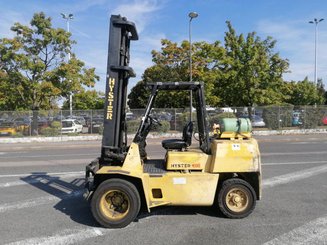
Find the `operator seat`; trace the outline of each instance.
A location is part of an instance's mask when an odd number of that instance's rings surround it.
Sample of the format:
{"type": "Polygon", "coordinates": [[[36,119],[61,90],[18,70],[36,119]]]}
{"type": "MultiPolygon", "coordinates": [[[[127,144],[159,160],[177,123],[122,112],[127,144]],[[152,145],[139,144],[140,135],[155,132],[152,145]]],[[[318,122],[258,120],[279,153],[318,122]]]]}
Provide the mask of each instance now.
{"type": "Polygon", "coordinates": [[[181,139],[171,139],[163,140],[162,142],[162,146],[167,150],[171,149],[176,150],[181,150],[191,145],[192,140],[193,126],[193,122],[191,121],[184,127],[183,132],[183,138],[181,139]]]}

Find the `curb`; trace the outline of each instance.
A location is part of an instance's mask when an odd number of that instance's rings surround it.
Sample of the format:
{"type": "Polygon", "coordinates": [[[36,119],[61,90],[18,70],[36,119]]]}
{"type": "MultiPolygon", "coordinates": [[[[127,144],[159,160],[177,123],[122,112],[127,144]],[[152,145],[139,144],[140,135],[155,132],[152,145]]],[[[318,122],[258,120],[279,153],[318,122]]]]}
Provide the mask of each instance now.
{"type": "MultiPolygon", "coordinates": [[[[79,141],[98,141],[102,140],[102,135],[89,135],[87,136],[69,136],[47,137],[36,137],[14,138],[0,138],[0,144],[13,143],[24,143],[47,142],[56,142],[79,141]]],[[[251,132],[255,136],[261,136],[282,135],[293,135],[316,134],[327,134],[327,129],[296,129],[294,130],[261,130],[251,132]]],[[[183,133],[167,133],[165,134],[152,134],[148,135],[148,138],[181,138],[183,133]]],[[[127,138],[132,139],[135,135],[131,134],[127,138]]]]}
{"type": "Polygon", "coordinates": [[[327,129],[294,129],[290,130],[269,130],[263,131],[257,130],[259,131],[253,131],[253,135],[256,136],[260,136],[279,135],[296,135],[315,134],[319,134],[326,133],[327,135],[327,129]]]}

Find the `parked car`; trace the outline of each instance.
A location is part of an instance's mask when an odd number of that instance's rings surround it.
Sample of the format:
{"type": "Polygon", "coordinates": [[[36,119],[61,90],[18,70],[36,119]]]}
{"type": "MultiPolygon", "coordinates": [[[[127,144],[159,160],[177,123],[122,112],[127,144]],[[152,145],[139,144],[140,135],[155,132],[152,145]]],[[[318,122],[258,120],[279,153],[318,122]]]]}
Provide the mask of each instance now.
{"type": "Polygon", "coordinates": [[[10,122],[2,122],[0,126],[0,136],[7,136],[16,135],[17,131],[16,129],[16,125],[14,123],[10,122]]]}
{"type": "Polygon", "coordinates": [[[91,124],[91,117],[89,116],[84,116],[84,119],[87,127],[89,127],[91,124]]]}
{"type": "Polygon", "coordinates": [[[65,119],[65,117],[61,115],[56,115],[58,116],[53,117],[53,121],[60,121],[65,119]]]}
{"type": "Polygon", "coordinates": [[[221,113],[235,113],[238,111],[235,109],[233,109],[229,107],[221,107],[223,108],[218,108],[218,112],[221,113]]]}
{"type": "Polygon", "coordinates": [[[62,123],[61,133],[81,133],[83,129],[83,125],[76,119],[66,119],[61,121],[62,123]]]}
{"type": "Polygon", "coordinates": [[[29,125],[16,124],[15,122],[9,121],[4,121],[6,122],[2,122],[0,126],[0,136],[8,136],[15,135],[18,133],[22,134],[23,135],[29,135],[30,127],[29,125]]]}
{"type": "Polygon", "coordinates": [[[262,117],[261,117],[257,115],[253,115],[251,122],[253,127],[265,127],[265,123],[262,117]]]}
{"type": "Polygon", "coordinates": [[[131,112],[127,112],[126,114],[126,118],[127,122],[129,120],[135,120],[136,118],[136,116],[131,112]]]}
{"type": "Polygon", "coordinates": [[[323,125],[327,125],[327,116],[324,116],[322,120],[323,125]]]}
{"type": "Polygon", "coordinates": [[[103,122],[104,122],[103,118],[94,118],[92,121],[92,122],[89,128],[89,133],[98,133],[102,132],[101,129],[103,126],[103,122]]]}
{"type": "Polygon", "coordinates": [[[301,114],[301,112],[295,111],[293,112],[292,121],[292,125],[294,126],[298,126],[302,125],[301,114]]]}
{"type": "Polygon", "coordinates": [[[81,125],[86,125],[86,121],[85,121],[84,117],[80,116],[68,116],[67,119],[74,119],[78,121],[81,125]]]}
{"type": "Polygon", "coordinates": [[[13,119],[13,121],[12,121],[15,125],[19,126],[20,125],[30,125],[31,123],[31,119],[28,117],[21,117],[13,119]]]}
{"type": "MultiPolygon", "coordinates": [[[[251,123],[252,127],[265,127],[265,123],[263,119],[263,118],[258,115],[252,115],[252,118],[251,123]]],[[[246,114],[242,114],[242,115],[237,116],[240,118],[248,118],[250,117],[246,114]]]]}

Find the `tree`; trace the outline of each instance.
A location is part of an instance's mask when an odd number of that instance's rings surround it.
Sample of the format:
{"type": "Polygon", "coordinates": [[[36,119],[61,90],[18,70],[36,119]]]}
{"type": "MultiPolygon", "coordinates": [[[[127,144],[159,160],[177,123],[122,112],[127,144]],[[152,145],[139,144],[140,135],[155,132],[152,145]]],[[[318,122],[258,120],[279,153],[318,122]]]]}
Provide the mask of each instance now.
{"type": "Polygon", "coordinates": [[[246,38],[242,35],[237,35],[230,22],[227,21],[228,32],[226,32],[225,39],[226,58],[222,62],[220,68],[223,74],[217,82],[217,93],[219,93],[225,105],[234,106],[246,106],[251,107],[255,105],[281,104],[283,100],[283,95],[280,91],[280,88],[283,84],[282,76],[287,70],[289,65],[287,60],[280,58],[279,54],[273,51],[276,41],[269,37],[263,40],[258,37],[255,32],[248,33],[246,38]]]}
{"type": "Polygon", "coordinates": [[[321,79],[317,86],[313,83],[315,82],[310,82],[307,77],[302,81],[297,82],[293,81],[289,83],[288,82],[290,88],[288,94],[289,92],[289,97],[286,101],[287,103],[295,105],[313,105],[317,104],[319,105],[324,103],[324,88],[321,79]]]}
{"type": "MultiPolygon", "coordinates": [[[[246,106],[250,107],[257,105],[281,104],[287,99],[287,95],[281,93],[281,89],[287,89],[283,81],[282,76],[287,70],[289,65],[288,60],[280,58],[279,54],[274,52],[276,41],[269,37],[263,40],[258,37],[255,32],[248,33],[245,39],[243,34],[237,35],[230,22],[226,22],[228,29],[225,36],[225,43],[223,48],[218,41],[212,43],[202,42],[197,42],[192,45],[193,81],[203,81],[205,84],[205,93],[207,104],[214,106],[246,106]]],[[[130,94],[129,100],[129,105],[133,107],[141,106],[145,105],[143,93],[140,87],[149,82],[162,81],[189,81],[189,43],[184,41],[179,45],[168,40],[162,40],[162,46],[161,51],[152,51],[153,66],[145,70],[143,77],[142,82],[137,84],[138,88],[130,94]],[[134,93],[137,91],[141,93],[134,93]]],[[[185,107],[189,106],[189,97],[187,93],[175,93],[170,92],[168,95],[158,96],[155,106],[159,107],[171,107],[169,106],[185,107]]]]}
{"type": "Polygon", "coordinates": [[[24,109],[30,109],[34,111],[33,118],[33,122],[37,124],[37,111],[40,109],[51,109],[54,105],[56,100],[61,97],[65,98],[72,92],[77,92],[83,90],[83,85],[92,87],[99,78],[95,74],[95,68],[88,69],[84,67],[84,63],[76,58],[76,57],[71,51],[71,46],[76,43],[70,39],[71,34],[60,28],[52,28],[51,18],[45,16],[43,12],[34,14],[29,27],[16,22],[11,29],[15,34],[14,38],[4,38],[0,39],[0,67],[7,75],[6,84],[13,89],[6,91],[6,96],[16,103],[5,104],[9,110],[24,109]],[[72,57],[68,63],[64,60],[69,52],[72,57]]]}
{"type": "MultiPolygon", "coordinates": [[[[161,51],[152,50],[152,59],[154,65],[146,69],[142,77],[142,79],[131,91],[129,95],[129,104],[130,108],[142,108],[146,105],[149,92],[144,89],[146,83],[157,82],[172,82],[189,81],[189,42],[184,41],[179,45],[163,38],[161,51]]],[[[218,42],[211,44],[204,42],[197,42],[192,45],[192,61],[193,65],[192,67],[193,81],[203,81],[206,85],[206,89],[205,93],[208,104],[217,105],[219,101],[219,97],[213,93],[214,89],[214,83],[217,78],[217,74],[216,70],[218,66],[219,60],[224,53],[223,49],[218,42]]],[[[169,92],[163,92],[156,97],[155,107],[178,108],[185,107],[189,107],[189,93],[185,91],[171,91],[169,92]]]]}
{"type": "Polygon", "coordinates": [[[323,81],[322,79],[318,79],[317,84],[317,91],[320,103],[318,103],[323,105],[327,103],[326,96],[326,92],[323,81]]]}
{"type": "MultiPolygon", "coordinates": [[[[87,91],[82,91],[76,94],[74,94],[73,99],[74,103],[73,104],[73,109],[76,110],[91,110],[104,109],[104,93],[100,92],[98,92],[95,90],[85,90],[87,91]]],[[[67,99],[63,104],[62,109],[66,110],[69,109],[69,102],[67,99]]]]}
{"type": "Polygon", "coordinates": [[[7,91],[8,83],[8,77],[5,71],[1,70],[0,71],[0,109],[4,110],[8,109],[6,108],[8,101],[8,97],[6,95],[5,91],[7,91]]]}
{"type": "Polygon", "coordinates": [[[131,90],[131,91],[128,96],[128,104],[131,110],[132,109],[145,108],[147,104],[148,99],[150,94],[150,92],[146,87],[146,85],[144,81],[139,81],[131,90]]]}

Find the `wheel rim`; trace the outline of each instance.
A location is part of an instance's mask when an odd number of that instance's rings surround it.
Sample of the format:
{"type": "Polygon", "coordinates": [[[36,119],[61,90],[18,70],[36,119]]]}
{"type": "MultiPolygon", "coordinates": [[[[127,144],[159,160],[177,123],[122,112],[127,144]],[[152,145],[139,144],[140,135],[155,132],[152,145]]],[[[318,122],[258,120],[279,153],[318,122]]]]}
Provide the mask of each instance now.
{"type": "Polygon", "coordinates": [[[226,198],[226,204],[228,208],[232,211],[237,213],[242,212],[247,209],[247,208],[249,204],[249,197],[248,192],[241,188],[233,188],[227,193],[226,198]]]}
{"type": "Polygon", "coordinates": [[[104,215],[109,219],[114,221],[123,219],[128,213],[129,212],[130,204],[130,200],[127,195],[123,192],[118,190],[111,190],[109,191],[108,191],[101,197],[100,202],[100,209],[103,214],[104,215]]]}

